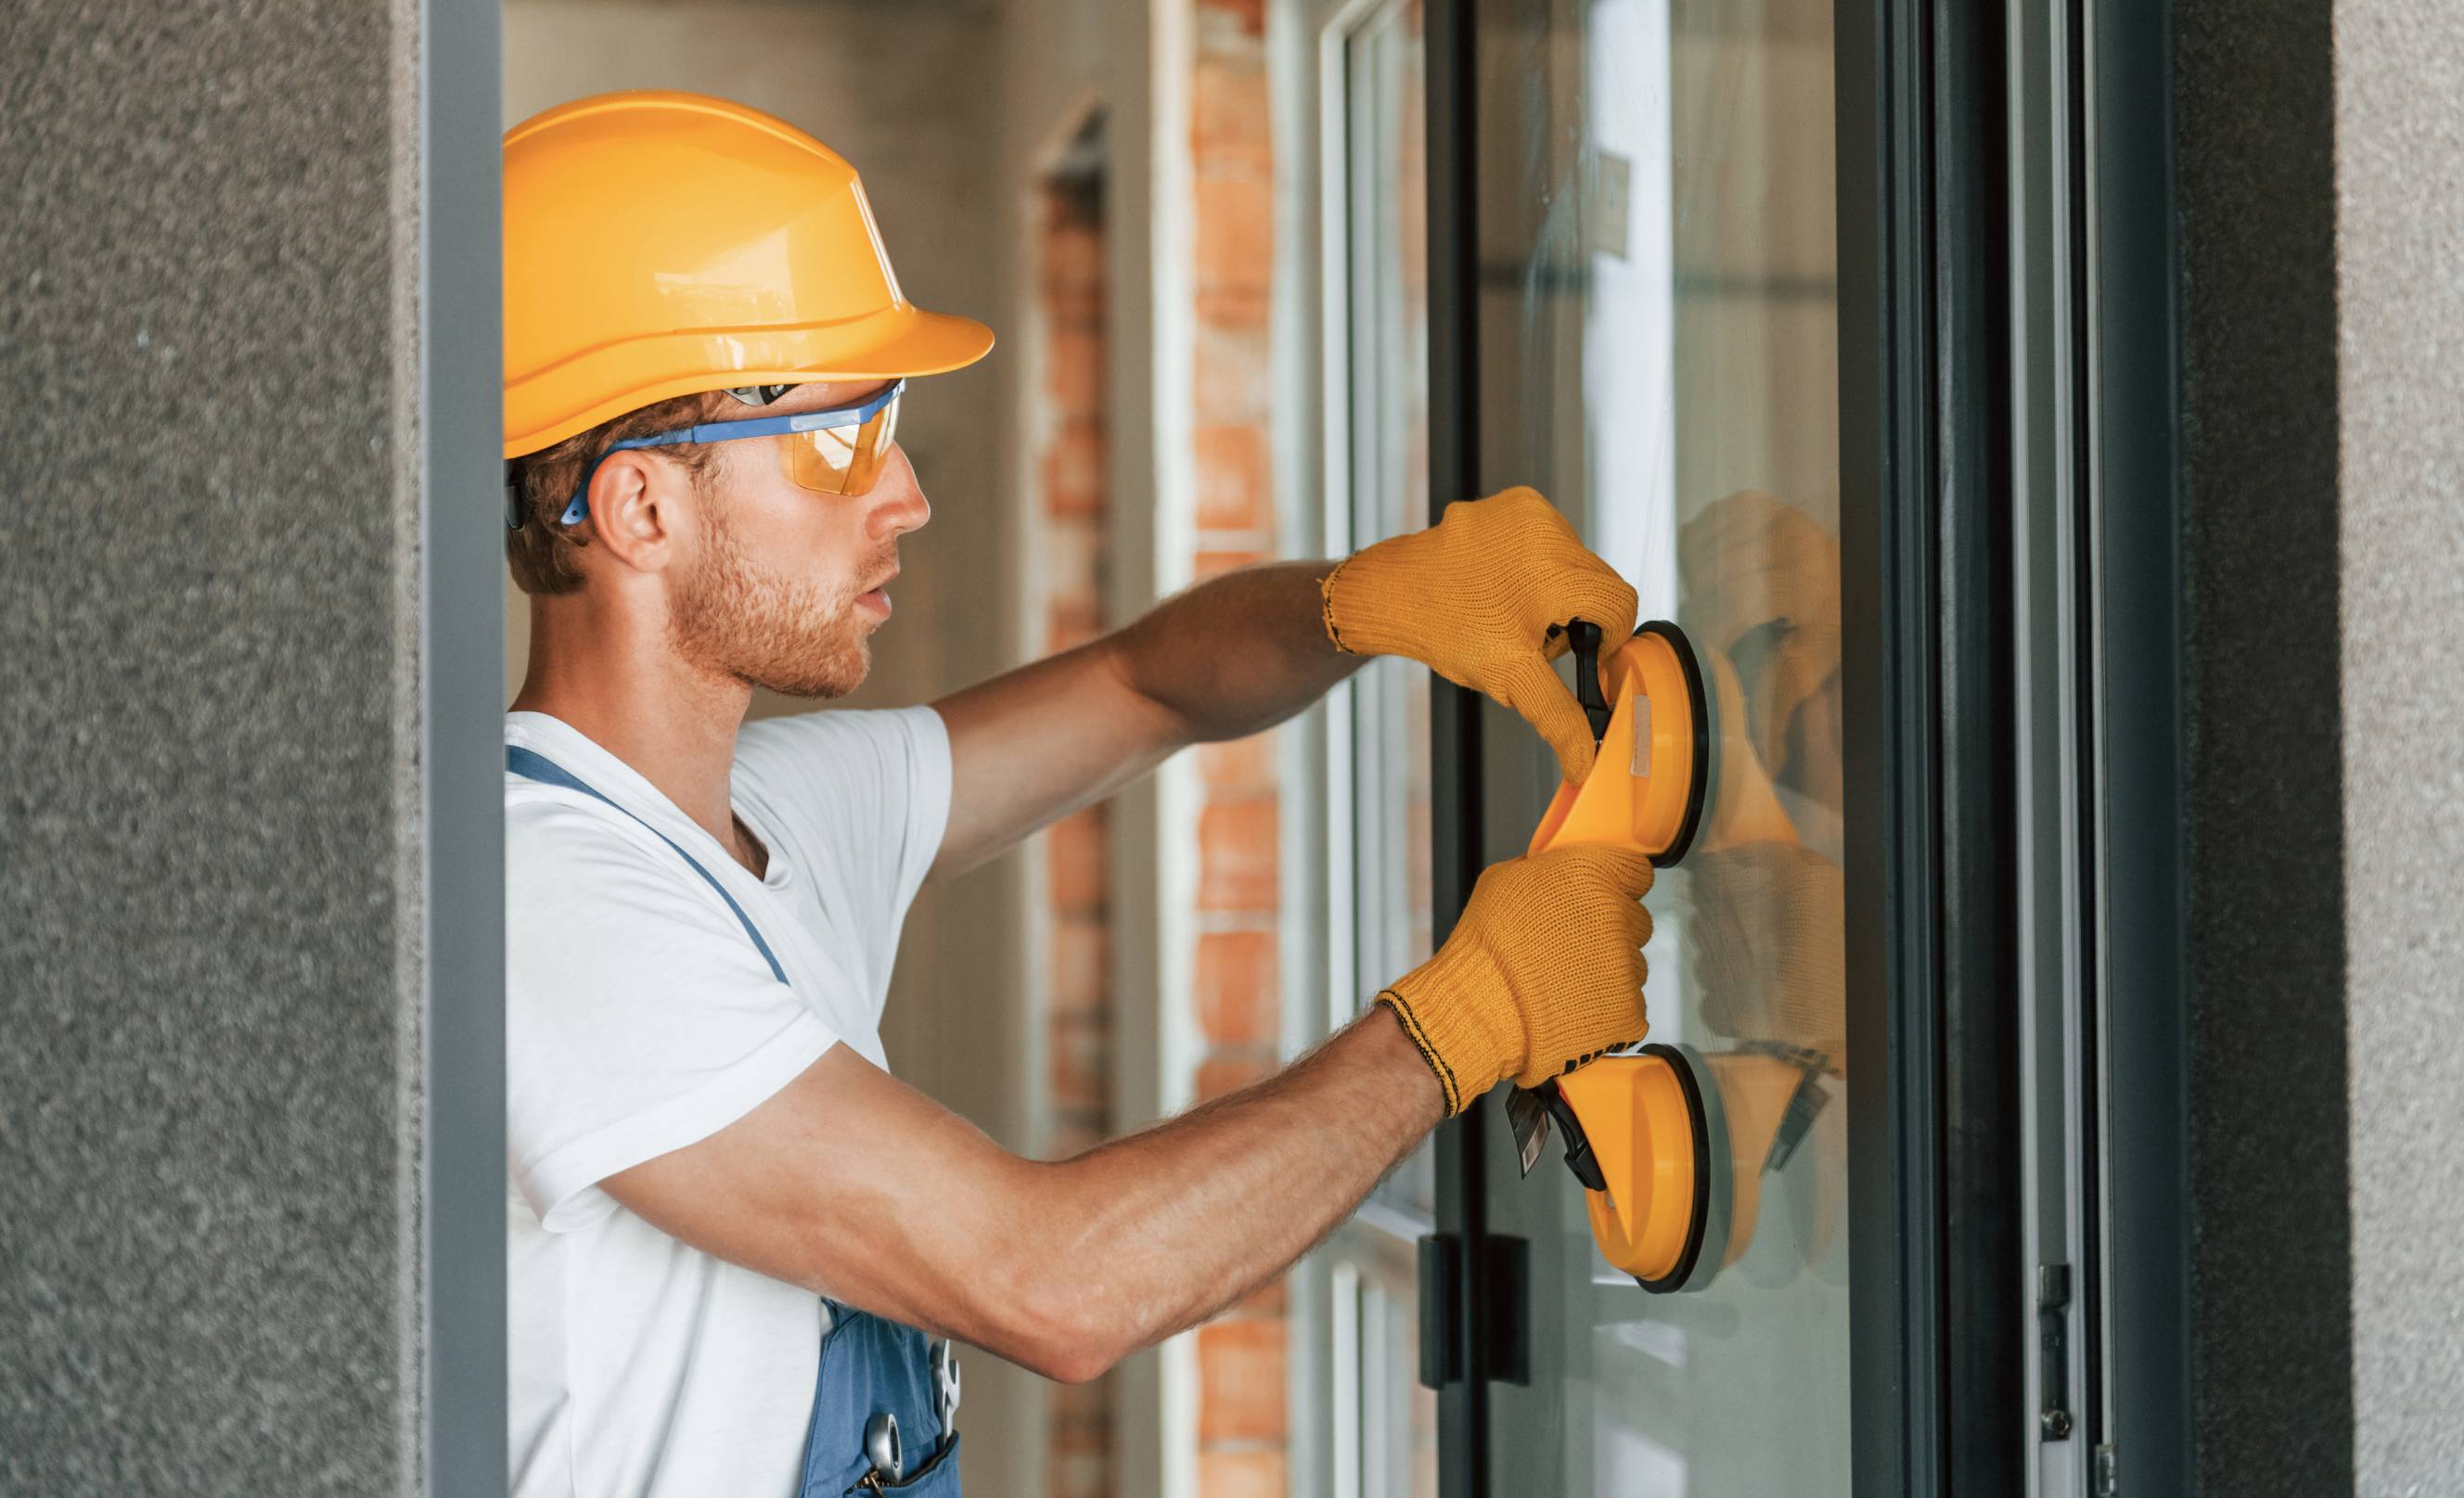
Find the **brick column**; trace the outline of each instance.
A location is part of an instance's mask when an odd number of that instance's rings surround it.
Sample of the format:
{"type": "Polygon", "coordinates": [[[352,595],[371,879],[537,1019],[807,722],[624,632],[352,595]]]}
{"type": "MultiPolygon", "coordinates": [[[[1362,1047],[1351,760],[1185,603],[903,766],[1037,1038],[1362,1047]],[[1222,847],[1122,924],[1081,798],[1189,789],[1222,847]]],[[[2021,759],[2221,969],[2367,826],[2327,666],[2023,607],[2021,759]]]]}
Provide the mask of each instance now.
{"type": "MultiPolygon", "coordinates": [[[[1101,180],[1088,172],[1063,172],[1049,178],[1042,187],[1036,251],[1039,257],[1038,308],[1044,339],[1043,443],[1038,468],[1033,578],[1042,601],[1045,651],[1061,652],[1093,638],[1106,627],[1100,579],[1106,546],[1105,249],[1101,180]]],[[[1066,1157],[1090,1148],[1111,1133],[1111,882],[1107,857],[1108,807],[1098,804],[1049,827],[1042,845],[1047,1156],[1066,1157]]],[[[1112,1492],[1111,1389],[1109,1379],[1049,1390],[1045,1494],[1050,1498],[1105,1498],[1112,1492]]]]}
{"type": "MultiPolygon", "coordinates": [[[[1191,428],[1196,544],[1192,574],[1199,580],[1277,555],[1270,454],[1274,166],[1262,0],[1196,0],[1190,85],[1195,309],[1191,428]]],[[[1192,1090],[1200,1102],[1266,1075],[1277,1062],[1280,783],[1274,738],[1269,735],[1199,749],[1199,883],[1190,1001],[1204,1048],[1192,1090]]],[[[1199,1473],[1201,1498],[1268,1498],[1286,1491],[1286,1328],[1284,1289],[1278,1282],[1199,1331],[1199,1473]]]]}

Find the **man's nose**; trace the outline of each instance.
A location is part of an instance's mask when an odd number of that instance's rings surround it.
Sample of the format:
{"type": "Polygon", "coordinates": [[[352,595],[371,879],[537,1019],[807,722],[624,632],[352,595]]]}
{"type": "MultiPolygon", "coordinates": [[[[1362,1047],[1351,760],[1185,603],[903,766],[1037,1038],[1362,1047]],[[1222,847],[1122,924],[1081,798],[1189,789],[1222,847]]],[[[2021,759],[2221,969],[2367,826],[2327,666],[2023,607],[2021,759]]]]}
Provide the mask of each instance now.
{"type": "Polygon", "coordinates": [[[932,511],[903,448],[893,444],[868,497],[870,502],[866,520],[869,540],[885,540],[918,529],[929,521],[932,511]]]}

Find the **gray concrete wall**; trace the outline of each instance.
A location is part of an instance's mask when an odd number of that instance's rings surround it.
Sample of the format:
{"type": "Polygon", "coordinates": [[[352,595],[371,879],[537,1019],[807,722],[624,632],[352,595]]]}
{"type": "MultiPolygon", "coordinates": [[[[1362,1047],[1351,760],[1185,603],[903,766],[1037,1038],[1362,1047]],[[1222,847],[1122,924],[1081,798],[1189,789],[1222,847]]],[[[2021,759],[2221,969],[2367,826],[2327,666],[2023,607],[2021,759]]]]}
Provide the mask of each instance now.
{"type": "MultiPolygon", "coordinates": [[[[423,1480],[427,1269],[422,1211],[427,960],[421,554],[419,11],[388,0],[246,8],[81,0],[9,7],[0,24],[0,1492],[302,1494],[412,1490],[423,1480]]],[[[462,1372],[497,1409],[467,1445],[501,1472],[501,1380],[481,1365],[462,1372]]]]}
{"type": "Polygon", "coordinates": [[[2340,443],[2345,991],[2349,1058],[2353,1490],[2365,1498],[2464,1493],[2464,1132],[2455,1083],[2464,1067],[2464,14],[2449,0],[2339,0],[2335,12],[2337,307],[2340,443]]]}
{"type": "Polygon", "coordinates": [[[2452,1083],[2464,1062],[2454,1002],[2464,987],[2464,14],[2443,0],[2243,5],[2176,0],[2175,108],[2182,268],[2188,653],[2191,1113],[2190,1390],[2199,1490],[2241,1494],[2464,1494],[2464,1126],[2452,1083]]]}

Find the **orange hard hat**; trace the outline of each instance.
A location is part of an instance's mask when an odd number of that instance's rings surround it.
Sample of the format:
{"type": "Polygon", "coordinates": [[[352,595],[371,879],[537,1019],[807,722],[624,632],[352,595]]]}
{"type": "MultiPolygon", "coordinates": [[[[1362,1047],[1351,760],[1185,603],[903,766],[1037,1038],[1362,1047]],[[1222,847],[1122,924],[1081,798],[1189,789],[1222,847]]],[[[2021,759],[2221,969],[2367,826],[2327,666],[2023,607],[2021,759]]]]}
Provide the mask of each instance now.
{"type": "Polygon", "coordinates": [[[979,360],[994,341],[979,321],[919,310],[904,298],[854,168],[813,137],[769,115],[731,101],[677,91],[602,94],[557,106],[517,125],[504,136],[504,457],[532,453],[621,414],[664,399],[715,389],[834,380],[891,379],[944,372],[979,360]]]}

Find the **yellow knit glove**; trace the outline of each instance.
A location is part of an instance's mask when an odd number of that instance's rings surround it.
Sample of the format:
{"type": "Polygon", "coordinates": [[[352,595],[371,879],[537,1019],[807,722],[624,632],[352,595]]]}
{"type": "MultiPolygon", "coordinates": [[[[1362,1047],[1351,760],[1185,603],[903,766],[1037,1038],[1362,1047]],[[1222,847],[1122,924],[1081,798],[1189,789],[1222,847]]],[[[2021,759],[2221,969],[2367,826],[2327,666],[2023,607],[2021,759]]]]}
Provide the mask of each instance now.
{"type": "Polygon", "coordinates": [[[1604,845],[1567,845],[1495,865],[1484,871],[1453,933],[1433,958],[1379,994],[1436,1073],[1450,1117],[1507,1076],[1526,1088],[1561,1074],[1570,1063],[1642,1038],[1648,1026],[1641,989],[1652,921],[1639,898],[1652,887],[1652,867],[1643,852],[1604,845]]]}
{"type": "Polygon", "coordinates": [[[1610,566],[1589,551],[1567,521],[1536,491],[1517,487],[1485,499],[1448,505],[1438,526],[1374,544],[1337,565],[1322,584],[1326,628],[1337,647],[1353,653],[1403,655],[1421,662],[1455,683],[1482,692],[1528,719],[1555,752],[1566,779],[1577,782],[1589,773],[1596,743],[1579,703],[1548,663],[1569,648],[1566,634],[1549,635],[1550,627],[1578,617],[1601,627],[1604,641],[1622,643],[1634,630],[1636,593],[1610,566]]]}

